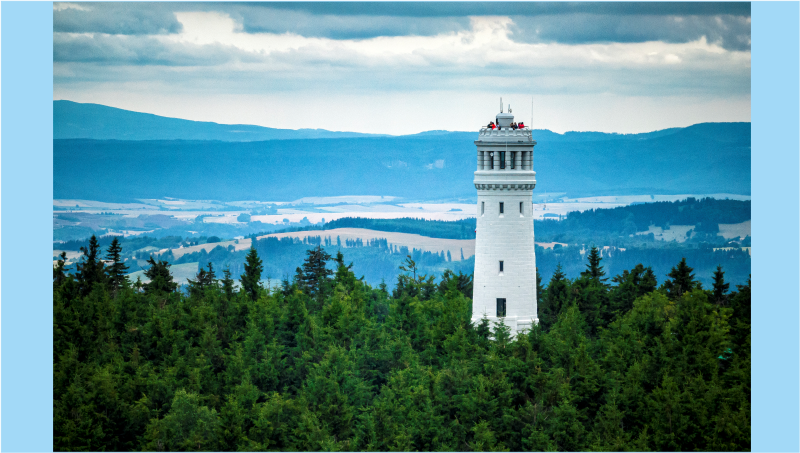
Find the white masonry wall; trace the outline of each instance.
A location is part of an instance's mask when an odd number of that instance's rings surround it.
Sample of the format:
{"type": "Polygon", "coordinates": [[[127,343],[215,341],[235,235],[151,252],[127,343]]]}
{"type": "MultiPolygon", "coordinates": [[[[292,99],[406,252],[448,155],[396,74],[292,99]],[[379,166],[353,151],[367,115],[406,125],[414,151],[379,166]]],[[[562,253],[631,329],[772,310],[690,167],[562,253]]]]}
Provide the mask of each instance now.
{"type": "Polygon", "coordinates": [[[532,190],[535,185],[535,174],[532,170],[532,153],[535,142],[531,141],[530,130],[509,130],[507,135],[502,130],[481,134],[482,140],[477,141],[479,170],[475,172],[475,185],[478,190],[478,197],[472,321],[477,324],[485,315],[493,324],[501,319],[497,317],[497,298],[506,298],[506,316],[501,320],[511,328],[512,335],[530,328],[531,324],[538,322],[533,221],[532,214],[532,190]],[[489,152],[505,149],[507,161],[511,159],[508,151],[515,150],[515,155],[531,159],[524,165],[518,165],[512,170],[508,164],[503,170],[497,164],[493,170],[486,164],[489,152]],[[500,215],[499,202],[504,202],[504,213],[500,215]],[[503,272],[499,269],[499,261],[504,261],[503,272]],[[484,165],[480,165],[482,151],[484,154],[484,165]]]}

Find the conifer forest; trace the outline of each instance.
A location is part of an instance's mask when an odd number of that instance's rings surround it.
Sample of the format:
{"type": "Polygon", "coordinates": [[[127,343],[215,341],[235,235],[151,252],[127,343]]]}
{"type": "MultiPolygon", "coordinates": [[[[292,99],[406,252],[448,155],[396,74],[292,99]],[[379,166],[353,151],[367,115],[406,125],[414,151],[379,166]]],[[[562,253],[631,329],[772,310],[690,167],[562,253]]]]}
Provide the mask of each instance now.
{"type": "Polygon", "coordinates": [[[547,282],[537,278],[539,325],[514,337],[506,326],[471,321],[472,275],[447,271],[438,278],[421,273],[411,256],[407,258],[393,287],[366,284],[341,252],[332,256],[319,247],[308,250],[293,276],[272,287],[262,284],[263,258],[251,248],[239,278],[208,263],[186,287],[173,280],[169,263],[151,257],[146,268],[147,283],[129,281],[117,239],[102,247],[93,236],[73,270],[68,268],[65,255],[55,263],[53,277],[54,449],[60,451],[749,451],[751,447],[750,283],[733,286],[726,282],[724,268],[718,266],[711,285],[702,286],[688,261],[676,262],[668,275],[656,275],[645,262],[617,275],[607,275],[597,249],[590,250],[581,275],[567,276],[559,267],[547,282]]]}

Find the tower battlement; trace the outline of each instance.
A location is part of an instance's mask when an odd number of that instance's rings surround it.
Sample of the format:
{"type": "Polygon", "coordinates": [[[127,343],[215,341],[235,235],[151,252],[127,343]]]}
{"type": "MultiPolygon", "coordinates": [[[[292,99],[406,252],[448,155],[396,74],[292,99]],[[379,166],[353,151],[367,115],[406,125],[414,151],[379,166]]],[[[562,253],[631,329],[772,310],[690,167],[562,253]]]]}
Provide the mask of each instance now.
{"type": "Polygon", "coordinates": [[[532,134],[530,128],[517,129],[505,128],[493,129],[486,127],[482,127],[479,132],[480,140],[489,141],[499,140],[500,141],[515,140],[532,141],[532,134]]]}

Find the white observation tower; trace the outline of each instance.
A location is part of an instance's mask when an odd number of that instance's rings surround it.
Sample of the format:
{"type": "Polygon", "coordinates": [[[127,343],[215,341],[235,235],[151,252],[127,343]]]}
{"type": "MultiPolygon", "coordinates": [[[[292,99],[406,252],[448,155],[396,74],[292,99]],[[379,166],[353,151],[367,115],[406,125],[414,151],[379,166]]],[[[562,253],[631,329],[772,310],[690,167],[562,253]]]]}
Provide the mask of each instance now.
{"type": "Polygon", "coordinates": [[[477,324],[485,315],[493,324],[502,321],[511,328],[512,336],[531,327],[532,323],[538,323],[534,239],[532,208],[532,192],[536,183],[533,167],[533,149],[536,144],[532,139],[530,128],[514,129],[510,126],[514,118],[510,111],[503,114],[502,110],[496,117],[495,123],[499,128],[482,127],[477,142],[477,170],[474,174],[474,184],[478,192],[477,221],[475,252],[474,285],[472,321],[477,324]]]}

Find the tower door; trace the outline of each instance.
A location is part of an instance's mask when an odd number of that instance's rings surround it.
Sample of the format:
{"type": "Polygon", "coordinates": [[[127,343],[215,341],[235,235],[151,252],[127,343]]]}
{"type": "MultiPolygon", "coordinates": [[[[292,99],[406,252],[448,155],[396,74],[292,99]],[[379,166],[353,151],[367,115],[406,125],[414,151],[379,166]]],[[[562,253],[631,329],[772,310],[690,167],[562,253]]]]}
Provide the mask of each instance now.
{"type": "Polygon", "coordinates": [[[497,298],[497,318],[501,318],[506,316],[506,298],[497,298]]]}

